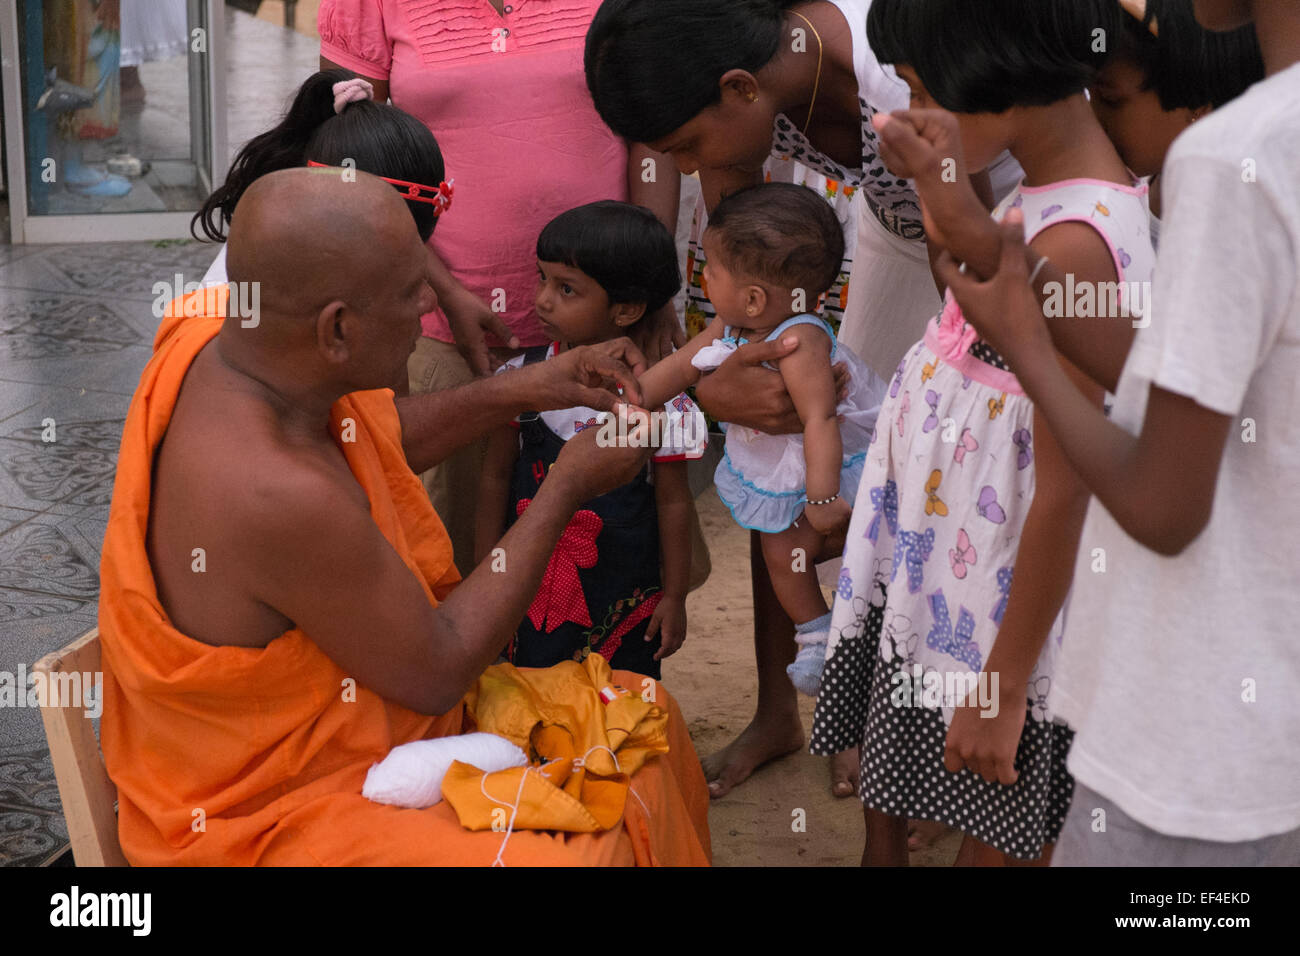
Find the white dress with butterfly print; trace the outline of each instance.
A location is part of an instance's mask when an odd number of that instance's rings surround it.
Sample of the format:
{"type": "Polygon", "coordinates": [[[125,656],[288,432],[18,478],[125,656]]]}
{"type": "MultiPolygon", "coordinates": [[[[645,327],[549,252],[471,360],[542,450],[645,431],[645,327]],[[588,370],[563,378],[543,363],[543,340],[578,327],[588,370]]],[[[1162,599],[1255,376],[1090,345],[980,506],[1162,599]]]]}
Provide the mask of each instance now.
{"type": "MultiPolygon", "coordinates": [[[[1053,719],[1051,683],[1063,627],[1058,615],[1031,677],[1025,729],[1017,759],[1021,779],[1013,788],[988,784],[967,769],[954,776],[942,768],[942,750],[953,701],[894,707],[889,695],[918,676],[978,674],[987,660],[1006,607],[1021,533],[1035,487],[1033,408],[1006,364],[967,324],[950,295],[943,309],[898,366],[879,416],[851,521],[834,605],[826,669],[814,719],[812,752],[830,754],[861,745],[863,803],[892,815],[941,820],[1015,856],[1030,860],[1056,836],[1068,805],[1071,783],[1064,765],[1070,735],[1067,727],[1053,719]]],[[[1017,187],[993,212],[998,220],[1013,206],[1022,206],[1028,236],[1066,220],[1090,223],[1109,243],[1125,297],[1144,295],[1154,263],[1141,187],[1131,188],[1091,180],[1073,180],[1040,188],[1017,187]]]]}

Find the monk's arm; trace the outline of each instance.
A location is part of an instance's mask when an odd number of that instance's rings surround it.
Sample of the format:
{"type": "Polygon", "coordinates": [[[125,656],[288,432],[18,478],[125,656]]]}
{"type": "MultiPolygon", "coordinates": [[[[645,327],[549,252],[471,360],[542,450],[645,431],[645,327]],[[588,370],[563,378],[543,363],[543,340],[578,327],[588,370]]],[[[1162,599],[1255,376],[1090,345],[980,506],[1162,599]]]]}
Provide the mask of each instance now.
{"type": "Polygon", "coordinates": [[[417,712],[435,714],[449,711],[504,647],[536,593],[549,558],[577,506],[630,480],[643,466],[650,449],[597,448],[595,429],[570,441],[525,512],[499,542],[505,560],[484,562],[435,609],[415,574],[378,529],[365,503],[340,486],[338,476],[324,476],[303,468],[270,475],[247,498],[247,511],[230,517],[243,526],[246,545],[240,567],[247,588],[255,598],[293,622],[356,683],[417,712]]]}
{"type": "Polygon", "coordinates": [[[516,375],[508,373],[476,380],[463,386],[395,399],[402,427],[403,445],[411,470],[418,474],[444,460],[457,450],[529,410],[536,401],[528,379],[518,380],[516,375]]]}
{"type": "Polygon", "coordinates": [[[477,439],[495,427],[506,424],[525,411],[541,411],[580,406],[611,412],[620,402],[639,403],[643,394],[636,378],[647,370],[644,355],[631,341],[625,338],[594,345],[570,349],[553,358],[454,388],[395,399],[402,430],[402,442],[409,466],[417,474],[433,467],[461,447],[477,439]]]}

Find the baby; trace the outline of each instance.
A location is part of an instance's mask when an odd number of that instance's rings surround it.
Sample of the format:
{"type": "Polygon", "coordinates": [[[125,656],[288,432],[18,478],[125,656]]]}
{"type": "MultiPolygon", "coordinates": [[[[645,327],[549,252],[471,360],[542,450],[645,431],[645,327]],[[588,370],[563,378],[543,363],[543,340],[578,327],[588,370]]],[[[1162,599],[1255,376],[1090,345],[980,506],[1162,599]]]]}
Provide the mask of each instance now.
{"type": "Polygon", "coordinates": [[[796,338],[800,346],[777,366],[805,429],[797,435],[770,435],[739,426],[728,426],[724,456],[714,475],[720,497],[741,525],[761,533],[763,557],[777,597],[796,626],[797,658],[787,670],[799,691],[815,695],[820,684],[830,617],[815,571],[815,562],[838,556],[837,541],[849,518],[886,385],[856,355],[837,343],[830,327],[813,312],[823,294],[837,278],[844,250],[842,228],[830,207],[812,191],[794,184],[771,183],[744,189],[723,199],[712,214],[702,241],[706,256],[703,287],[716,311],[716,320],[682,349],[649,370],[640,381],[650,408],[698,381],[700,375],[718,367],[740,345],[753,341],[796,338]],[[832,363],[843,361],[849,366],[851,381],[848,397],[837,405],[832,363]]]}

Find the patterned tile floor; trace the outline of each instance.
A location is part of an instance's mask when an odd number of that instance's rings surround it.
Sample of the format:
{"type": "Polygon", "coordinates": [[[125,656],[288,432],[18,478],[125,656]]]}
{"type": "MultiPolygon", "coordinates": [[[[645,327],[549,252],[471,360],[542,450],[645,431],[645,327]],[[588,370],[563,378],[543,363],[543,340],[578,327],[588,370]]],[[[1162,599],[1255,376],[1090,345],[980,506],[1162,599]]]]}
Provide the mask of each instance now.
{"type": "MultiPolygon", "coordinates": [[[[182,274],[187,282],[199,280],[216,253],[213,246],[196,242],[151,242],[8,246],[7,208],[0,211],[0,419],[0,672],[15,674],[95,625],[100,548],[106,524],[119,439],[131,395],[148,358],[157,320],[152,313],[153,284],[182,274]],[[54,442],[43,440],[49,419],[54,419],[54,442]]],[[[67,835],[39,711],[22,707],[0,707],[0,865],[39,865],[60,857],[67,846],[67,835]]],[[[315,67],[319,47],[311,39],[227,8],[229,42],[228,110],[232,142],[237,144],[275,123],[286,99],[315,67]]]]}

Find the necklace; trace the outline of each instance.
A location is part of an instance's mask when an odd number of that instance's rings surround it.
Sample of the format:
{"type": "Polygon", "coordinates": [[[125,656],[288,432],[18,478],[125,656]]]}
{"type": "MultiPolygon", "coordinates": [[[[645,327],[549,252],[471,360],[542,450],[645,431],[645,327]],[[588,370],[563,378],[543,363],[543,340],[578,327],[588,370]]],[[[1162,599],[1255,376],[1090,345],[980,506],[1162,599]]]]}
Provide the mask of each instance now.
{"type": "Polygon", "coordinates": [[[822,69],[823,55],[823,43],[817,30],[808,18],[794,10],[789,10],[791,14],[804,21],[812,31],[818,43],[818,57],[817,72],[807,118],[802,133],[806,140],[808,131],[818,95],[822,69]]]}

